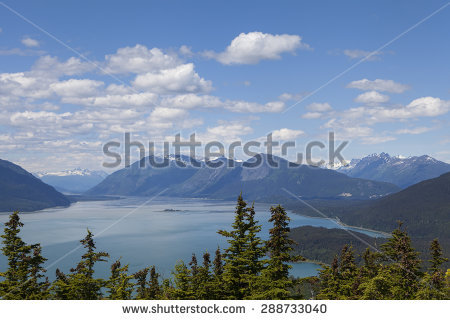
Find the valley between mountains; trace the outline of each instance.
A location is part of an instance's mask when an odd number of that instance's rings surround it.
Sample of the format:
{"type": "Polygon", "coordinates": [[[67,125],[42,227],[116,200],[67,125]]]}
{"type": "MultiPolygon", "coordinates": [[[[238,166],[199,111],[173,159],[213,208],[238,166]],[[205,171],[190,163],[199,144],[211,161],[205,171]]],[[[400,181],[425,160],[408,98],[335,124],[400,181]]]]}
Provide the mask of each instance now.
{"type": "MultiPolygon", "coordinates": [[[[421,251],[425,253],[431,239],[439,238],[446,255],[450,252],[450,165],[427,156],[411,157],[394,157],[384,153],[352,160],[349,165],[331,169],[301,165],[296,167],[283,158],[272,157],[279,165],[277,169],[269,165],[268,155],[259,154],[262,164],[256,167],[250,167],[255,158],[245,162],[226,159],[217,159],[213,162],[223,161],[226,165],[215,168],[202,160],[199,167],[192,166],[188,156],[171,157],[166,168],[155,168],[148,165],[149,158],[143,159],[147,165],[143,167],[137,161],[129,167],[118,170],[108,175],[104,172],[78,169],[61,172],[40,172],[33,175],[13,163],[2,160],[0,164],[0,187],[1,193],[0,212],[33,211],[56,206],[68,206],[74,201],[108,199],[112,196],[126,197],[131,196],[146,197],[153,196],[164,190],[165,197],[235,200],[240,192],[249,201],[280,204],[298,214],[334,219],[348,225],[387,232],[391,232],[401,220],[411,235],[414,245],[421,251]]],[[[314,246],[300,246],[296,249],[309,259],[330,262],[332,252],[336,252],[334,246],[340,243],[354,243],[355,250],[360,253],[364,246],[355,242],[351,235],[337,226],[336,230],[304,226],[292,230],[291,235],[300,244],[313,240],[314,246]]],[[[375,247],[383,242],[382,238],[376,239],[364,234],[359,234],[375,247]]],[[[160,163],[163,158],[150,159],[160,163]]]]}

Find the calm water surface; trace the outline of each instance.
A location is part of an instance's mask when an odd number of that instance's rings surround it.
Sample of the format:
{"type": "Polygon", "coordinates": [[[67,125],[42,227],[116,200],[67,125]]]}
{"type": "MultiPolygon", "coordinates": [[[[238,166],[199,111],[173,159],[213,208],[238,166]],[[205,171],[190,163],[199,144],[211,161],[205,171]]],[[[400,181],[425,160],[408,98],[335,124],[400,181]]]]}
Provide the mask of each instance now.
{"type": "MultiPolygon", "coordinates": [[[[21,220],[25,225],[20,236],[28,243],[40,243],[43,247],[43,254],[48,260],[46,264],[49,277],[53,280],[56,267],[67,273],[78,262],[83,251],[79,246],[79,240],[85,237],[87,227],[96,235],[96,245],[98,250],[107,252],[111,255],[110,262],[121,257],[124,264],[129,264],[130,271],[134,272],[150,265],[155,265],[158,272],[168,278],[178,258],[188,262],[193,252],[200,258],[205,250],[213,254],[217,247],[226,248],[226,239],[216,233],[220,228],[229,230],[234,217],[235,202],[214,200],[167,198],[161,197],[150,201],[146,198],[135,197],[106,201],[78,202],[67,208],[56,208],[21,214],[21,220]]],[[[335,222],[325,219],[307,217],[290,213],[291,227],[307,225],[334,228],[338,227],[335,222]]],[[[255,204],[256,216],[262,225],[262,237],[267,239],[270,225],[267,221],[270,214],[268,204],[255,204]]],[[[300,263],[294,265],[291,273],[296,276],[307,276],[316,275],[319,266],[313,263],[300,263]]],[[[99,263],[96,270],[100,276],[107,276],[110,263],[99,263]]],[[[4,270],[6,259],[0,255],[0,270],[4,270]]],[[[7,214],[0,214],[0,224],[8,220],[7,214]]],[[[367,231],[370,236],[375,233],[367,231]]]]}

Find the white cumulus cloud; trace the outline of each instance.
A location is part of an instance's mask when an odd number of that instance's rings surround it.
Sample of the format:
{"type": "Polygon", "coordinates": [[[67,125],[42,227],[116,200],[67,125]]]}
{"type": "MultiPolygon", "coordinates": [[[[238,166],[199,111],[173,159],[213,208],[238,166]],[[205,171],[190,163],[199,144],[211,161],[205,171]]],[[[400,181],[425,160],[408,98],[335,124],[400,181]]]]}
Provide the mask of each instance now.
{"type": "Polygon", "coordinates": [[[237,36],[223,52],[218,53],[209,51],[204,53],[208,57],[213,58],[223,64],[229,65],[234,64],[255,64],[263,60],[270,59],[268,60],[280,59],[282,53],[289,52],[293,53],[299,48],[309,48],[309,45],[302,43],[300,35],[290,35],[286,34],[276,35],[259,32],[251,32],[249,33],[242,33],[237,36]]]}
{"type": "Polygon", "coordinates": [[[389,96],[385,95],[382,94],[376,91],[368,91],[357,96],[354,100],[355,102],[365,104],[373,104],[384,103],[388,101],[389,101],[389,96]]]}
{"type": "Polygon", "coordinates": [[[212,90],[212,85],[211,81],[206,80],[200,77],[194,69],[194,64],[190,63],[181,65],[174,68],[161,70],[157,72],[150,72],[143,74],[139,74],[133,82],[133,85],[138,88],[143,89],[162,94],[167,93],[178,93],[201,92],[208,92],[212,90]]]}
{"type": "Polygon", "coordinates": [[[322,117],[323,115],[323,113],[319,112],[308,112],[304,114],[301,117],[304,119],[317,119],[322,117]]]}
{"type": "Polygon", "coordinates": [[[153,121],[163,121],[179,119],[184,117],[187,116],[187,111],[182,109],[173,108],[157,107],[151,112],[150,117],[153,121]]]}
{"type": "Polygon", "coordinates": [[[53,91],[60,96],[65,97],[82,97],[91,96],[96,94],[99,87],[100,87],[104,84],[102,81],[98,81],[89,79],[70,79],[65,81],[53,83],[49,86],[53,91]]]}
{"type": "Polygon", "coordinates": [[[120,74],[133,73],[138,74],[176,67],[181,63],[176,55],[166,54],[159,48],[155,48],[149,49],[143,45],[137,44],[136,46],[132,47],[119,48],[115,54],[107,55],[105,57],[105,72],[115,74],[120,74]]]}
{"type": "Polygon", "coordinates": [[[296,130],[285,128],[281,128],[283,129],[275,130],[272,132],[272,136],[273,140],[291,140],[295,139],[299,136],[305,133],[301,130],[296,130]]]}

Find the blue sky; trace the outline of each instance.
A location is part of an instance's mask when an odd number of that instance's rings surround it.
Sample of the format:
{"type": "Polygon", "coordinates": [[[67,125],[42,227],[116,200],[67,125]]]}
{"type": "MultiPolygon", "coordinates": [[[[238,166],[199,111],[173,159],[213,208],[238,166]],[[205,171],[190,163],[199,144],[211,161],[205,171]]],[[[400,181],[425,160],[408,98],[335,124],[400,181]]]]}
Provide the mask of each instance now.
{"type": "Polygon", "coordinates": [[[449,49],[450,5],[421,23],[423,19],[445,6],[447,1],[222,1],[130,1],[124,2],[94,1],[3,1],[0,10],[0,158],[18,163],[31,171],[77,167],[100,168],[104,160],[102,145],[111,140],[123,141],[123,133],[129,131],[139,141],[161,141],[179,132],[186,137],[194,131],[202,142],[260,139],[270,132],[280,140],[296,140],[298,151],[302,152],[309,141],[325,139],[329,131],[335,131],[338,140],[351,141],[343,154],[348,159],[381,152],[405,156],[426,154],[450,163],[449,135],[450,85],[449,49]],[[392,43],[346,72],[351,67],[372,52],[395,39],[392,43]],[[19,13],[20,17],[3,5],[19,13]]]}

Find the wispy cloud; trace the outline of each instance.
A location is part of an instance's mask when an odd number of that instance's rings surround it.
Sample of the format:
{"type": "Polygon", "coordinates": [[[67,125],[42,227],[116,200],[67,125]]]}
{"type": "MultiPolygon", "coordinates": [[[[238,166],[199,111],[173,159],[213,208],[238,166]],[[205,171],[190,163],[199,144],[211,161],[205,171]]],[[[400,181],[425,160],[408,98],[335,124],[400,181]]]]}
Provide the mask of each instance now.
{"type": "Polygon", "coordinates": [[[384,54],[382,51],[378,51],[374,52],[356,49],[345,49],[342,53],[351,59],[359,59],[367,57],[367,61],[371,61],[380,60],[380,56],[384,54]]]}
{"type": "Polygon", "coordinates": [[[362,143],[365,144],[378,144],[396,140],[396,138],[391,136],[372,136],[370,137],[365,137],[361,139],[362,143]]]}
{"type": "Polygon", "coordinates": [[[377,91],[395,93],[402,93],[411,88],[407,85],[403,84],[390,80],[380,79],[376,79],[372,81],[367,79],[360,79],[362,80],[353,81],[348,84],[346,88],[353,88],[365,91],[377,91]]]}
{"type": "Polygon", "coordinates": [[[15,56],[38,56],[46,54],[44,50],[28,49],[15,48],[12,48],[10,49],[0,49],[0,56],[10,56],[8,55],[15,56]]]}
{"type": "Polygon", "coordinates": [[[434,129],[433,128],[427,127],[417,127],[415,128],[410,128],[400,129],[395,132],[395,133],[400,134],[411,134],[415,135],[425,133],[430,131],[434,129]]]}

